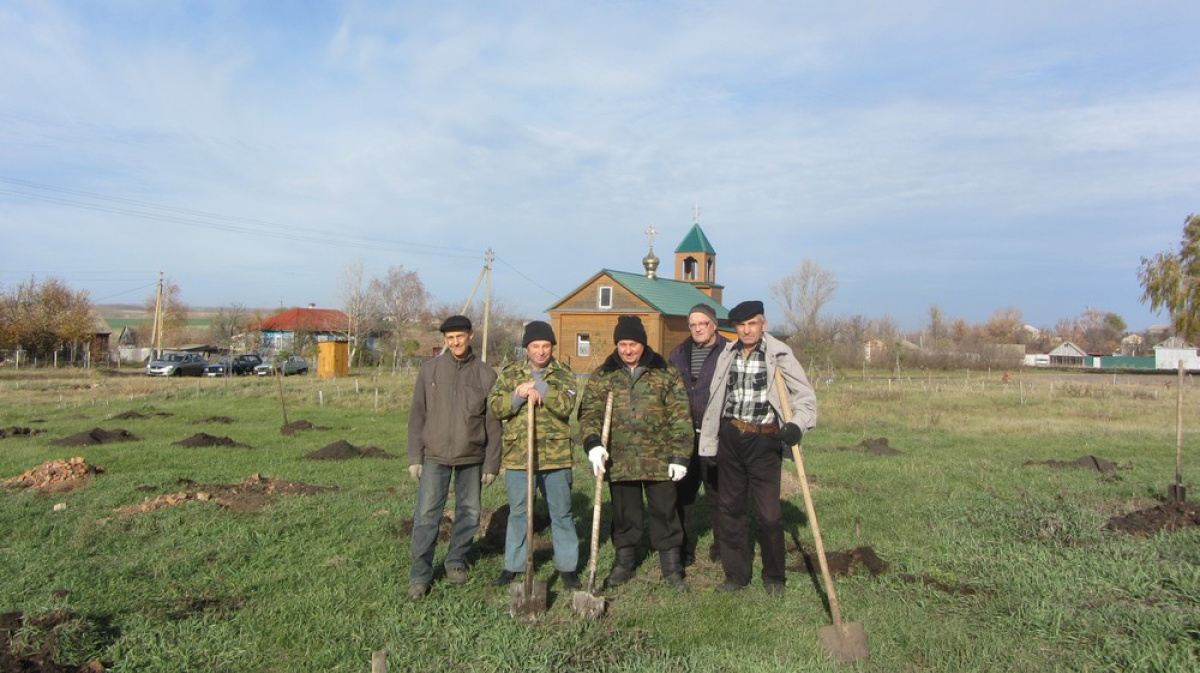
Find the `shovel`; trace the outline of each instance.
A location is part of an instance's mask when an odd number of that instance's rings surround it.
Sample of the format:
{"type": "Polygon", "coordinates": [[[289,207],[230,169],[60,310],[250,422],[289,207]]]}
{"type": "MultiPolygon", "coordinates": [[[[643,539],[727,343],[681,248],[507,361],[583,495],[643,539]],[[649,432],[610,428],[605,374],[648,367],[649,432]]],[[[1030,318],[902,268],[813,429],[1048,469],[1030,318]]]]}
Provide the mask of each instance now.
{"type": "MultiPolygon", "coordinates": [[[[790,447],[797,470],[807,513],[813,534],[819,562],[828,598],[833,625],[819,629],[819,637],[823,647],[830,656],[839,662],[850,662],[869,657],[869,649],[865,631],[861,623],[843,622],[825,552],[814,506],[803,463],[800,447],[797,443],[790,447]]],[[[780,370],[776,367],[775,376],[785,423],[791,422],[791,411],[786,387],[780,370]]]]}
{"type": "MultiPolygon", "coordinates": [[[[596,474],[590,553],[588,569],[588,582],[586,591],[576,591],[573,596],[572,607],[575,613],[587,619],[597,619],[605,612],[606,602],[603,597],[595,595],[595,590],[600,529],[603,473],[596,474]]],[[[611,390],[607,397],[601,436],[601,444],[607,447],[609,434],[613,401],[611,390]]]]}
{"type": "Polygon", "coordinates": [[[547,587],[545,582],[534,582],[533,544],[534,526],[534,436],[535,404],[528,402],[527,425],[526,496],[526,567],[522,584],[513,584],[510,593],[510,615],[515,617],[520,615],[528,619],[534,619],[547,610],[547,587]]]}

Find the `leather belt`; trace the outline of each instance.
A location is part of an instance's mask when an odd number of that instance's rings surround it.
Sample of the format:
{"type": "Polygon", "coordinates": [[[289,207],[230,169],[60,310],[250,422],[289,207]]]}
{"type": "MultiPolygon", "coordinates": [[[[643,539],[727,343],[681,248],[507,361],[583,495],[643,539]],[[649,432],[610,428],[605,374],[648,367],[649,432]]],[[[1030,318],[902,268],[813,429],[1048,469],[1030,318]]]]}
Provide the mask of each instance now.
{"type": "Polygon", "coordinates": [[[726,419],[736,428],[745,433],[760,434],[776,434],[779,428],[777,424],[765,424],[759,425],[746,422],[731,417],[726,419]]]}

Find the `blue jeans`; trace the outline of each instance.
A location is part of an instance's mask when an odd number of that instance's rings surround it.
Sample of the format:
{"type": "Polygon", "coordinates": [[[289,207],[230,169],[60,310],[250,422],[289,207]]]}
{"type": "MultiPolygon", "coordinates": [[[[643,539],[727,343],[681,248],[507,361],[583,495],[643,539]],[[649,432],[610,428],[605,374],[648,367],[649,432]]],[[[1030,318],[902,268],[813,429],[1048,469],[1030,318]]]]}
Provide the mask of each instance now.
{"type": "MultiPolygon", "coordinates": [[[[550,517],[555,566],[559,572],[575,572],[578,566],[579,544],[571,509],[571,495],[573,476],[570,468],[534,472],[534,488],[541,492],[547,504],[550,517]]],[[[526,470],[505,469],[505,483],[510,510],[506,533],[504,569],[513,572],[524,572],[526,564],[527,489],[526,470]]]]}
{"type": "Polygon", "coordinates": [[[451,466],[425,461],[422,470],[411,538],[411,550],[410,583],[430,583],[433,575],[432,565],[439,527],[448,495],[450,482],[454,478],[455,516],[451,531],[449,547],[445,560],[445,567],[466,566],[465,559],[479,526],[481,503],[481,486],[482,464],[451,466]]]}

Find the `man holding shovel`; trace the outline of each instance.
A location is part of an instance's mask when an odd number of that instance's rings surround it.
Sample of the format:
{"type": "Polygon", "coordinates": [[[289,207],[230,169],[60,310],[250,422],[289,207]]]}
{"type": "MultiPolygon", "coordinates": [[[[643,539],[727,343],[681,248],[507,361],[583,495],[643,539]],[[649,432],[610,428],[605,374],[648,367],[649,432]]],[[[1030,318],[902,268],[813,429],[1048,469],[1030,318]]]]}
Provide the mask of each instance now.
{"type": "Polygon", "coordinates": [[[545,499],[550,516],[555,565],[564,588],[574,590],[582,588],[578,575],[578,539],[571,509],[573,440],[569,423],[576,401],[575,377],[572,371],[552,356],[556,340],[551,326],[544,321],[531,321],[525,328],[522,342],[527,354],[526,362],[514,362],[504,367],[488,398],[489,411],[504,425],[502,466],[505,470],[505,484],[510,508],[505,539],[504,568],[493,584],[498,587],[510,584],[519,573],[526,571],[526,545],[533,543],[526,539],[527,517],[532,515],[532,502],[527,502],[528,479],[532,478],[545,499]],[[534,474],[528,475],[526,450],[531,443],[527,436],[526,405],[536,405],[534,428],[534,474]]]}
{"type": "Polygon", "coordinates": [[[409,601],[418,602],[428,593],[433,575],[433,560],[439,527],[452,479],[455,491],[455,514],[445,565],[447,580],[460,585],[468,580],[466,557],[479,526],[481,502],[481,485],[491,485],[500,469],[501,423],[487,410],[487,395],[497,378],[494,370],[475,355],[470,345],[472,326],[468,317],[456,315],[448,318],[440,326],[447,350],[421,366],[414,389],[408,425],[409,475],[419,483],[411,540],[409,601]]]}
{"type": "Polygon", "coordinates": [[[614,567],[605,582],[611,588],[628,582],[634,576],[638,542],[642,538],[645,513],[650,545],[658,551],[663,579],[677,588],[686,588],[681,555],[683,532],[676,510],[676,482],[685,476],[694,433],[688,413],[687,398],[679,373],[660,355],[648,346],[645,328],[638,316],[620,316],[612,337],[617,347],[591,376],[580,403],[579,426],[594,474],[607,473],[612,509],[611,537],[615,553],[614,567]],[[600,441],[608,393],[614,398],[608,447],[600,441]]]}
{"type": "Polygon", "coordinates": [[[716,365],[709,399],[701,425],[700,456],[715,456],[721,480],[717,511],[721,559],[726,579],[716,590],[723,592],[740,590],[751,582],[753,553],[747,500],[753,499],[762,558],[762,577],[765,591],[772,597],[785,593],[785,552],[780,490],[782,453],[800,441],[801,434],[816,425],[816,397],[803,369],[789,347],[768,333],[762,301],[745,301],[729,310],[729,320],[737,330],[738,340],[723,348],[716,365]],[[780,371],[786,387],[792,422],[784,422],[780,394],[774,382],[776,370],[780,371]]]}
{"type": "Polygon", "coordinates": [[[677,483],[678,497],[677,508],[684,533],[683,554],[684,566],[694,563],[697,541],[692,515],[701,483],[710,502],[714,539],[708,553],[710,560],[719,560],[719,536],[716,524],[716,502],[718,487],[716,465],[700,459],[698,451],[701,424],[710,394],[710,388],[719,354],[730,341],[717,332],[717,317],[713,306],[701,303],[689,309],[688,320],[690,336],[671,351],[669,361],[680,372],[688,398],[694,434],[693,449],[686,476],[677,483]]]}

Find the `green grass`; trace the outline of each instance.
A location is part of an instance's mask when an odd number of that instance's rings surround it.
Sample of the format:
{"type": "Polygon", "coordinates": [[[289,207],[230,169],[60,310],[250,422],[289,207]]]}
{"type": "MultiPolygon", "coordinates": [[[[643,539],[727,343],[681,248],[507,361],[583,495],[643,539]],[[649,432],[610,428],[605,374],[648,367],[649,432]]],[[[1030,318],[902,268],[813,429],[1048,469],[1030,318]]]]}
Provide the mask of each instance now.
{"type": "MultiPolygon", "coordinates": [[[[503,564],[498,552],[479,553],[468,585],[437,584],[422,604],[406,603],[409,541],[404,531],[416,498],[403,458],[411,375],[362,375],[342,381],[293,376],[284,381],[287,416],[330,428],[285,436],[275,379],[154,379],[133,375],[26,370],[0,373],[0,428],[31,427],[40,435],[0,439],[0,478],[12,477],[47,460],[79,455],[106,470],[83,489],[55,495],[0,488],[0,611],[38,615],[66,608],[80,617],[57,636],[63,662],[100,658],[112,671],[364,671],[374,650],[387,649],[390,671],[1179,671],[1200,669],[1200,528],[1140,538],[1102,530],[1108,517],[1158,504],[1175,471],[1175,393],[1159,378],[1065,382],[1023,373],[1005,385],[998,374],[840,381],[818,387],[821,427],[805,437],[805,461],[827,550],[871,546],[890,568],[835,579],[844,618],[865,625],[873,656],[849,666],[831,663],[820,648],[817,630],[829,623],[818,580],[792,570],[784,599],[768,599],[757,582],[739,595],[716,594],[721,568],[705,559],[689,570],[690,594],[679,594],[662,583],[652,556],[632,583],[609,595],[609,614],[591,623],[572,614],[569,594],[551,582],[551,607],[542,620],[530,625],[510,618],[508,593],[489,586],[503,564]],[[204,484],[238,484],[252,474],[338,488],[332,493],[279,497],[266,509],[241,513],[194,501],[134,517],[114,510],[181,489],[181,478],[204,484]],[[339,439],[392,452],[398,460],[308,461],[301,456],[339,439]],[[56,448],[51,441],[96,427],[130,430],[140,441],[83,448],[56,448]],[[1024,464],[1028,461],[1072,460],[1090,454],[1129,468],[1107,473],[1024,464]],[[198,432],[231,437],[251,448],[185,448],[171,445],[198,432]],[[838,449],[883,436],[903,455],[885,457],[838,449]],[[171,415],[112,420],[128,410],[171,415]],[[230,416],[233,424],[197,423],[212,416],[230,416]]],[[[576,471],[576,520],[584,545],[590,530],[591,475],[581,454],[576,471]]],[[[786,505],[789,539],[812,545],[798,493],[786,505]]],[[[502,486],[484,490],[485,511],[505,504],[502,486]]],[[[538,552],[539,579],[552,579],[549,549],[538,552]]],[[[1194,440],[1187,438],[1184,479],[1194,472],[1194,440]]],[[[1184,422],[1197,418],[1200,405],[1189,391],[1184,422]]],[[[600,551],[600,576],[608,571],[613,550],[605,543],[600,551]]]]}

